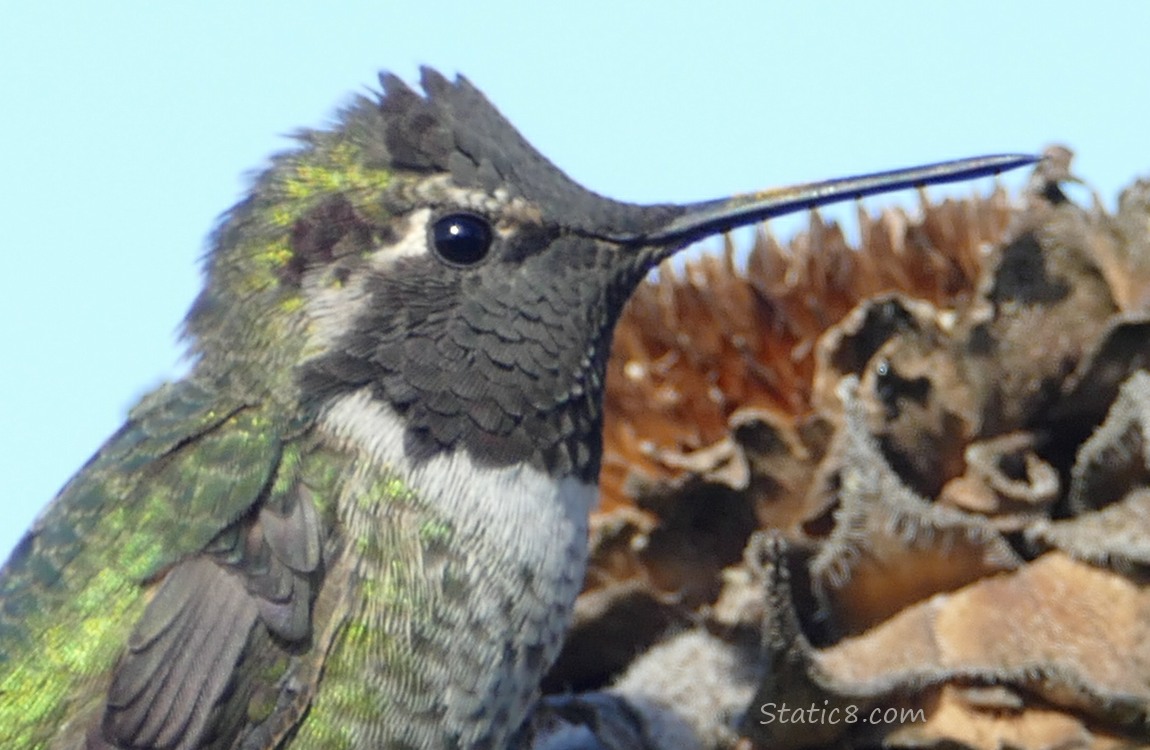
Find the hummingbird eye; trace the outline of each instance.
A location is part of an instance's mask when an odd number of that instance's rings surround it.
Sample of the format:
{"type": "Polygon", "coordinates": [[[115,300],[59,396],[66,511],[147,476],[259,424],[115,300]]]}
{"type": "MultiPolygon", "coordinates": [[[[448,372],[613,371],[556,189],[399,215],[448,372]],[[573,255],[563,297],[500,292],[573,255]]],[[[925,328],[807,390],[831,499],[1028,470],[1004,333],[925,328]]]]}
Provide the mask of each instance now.
{"type": "Polygon", "coordinates": [[[481,261],[487,256],[493,240],[493,233],[490,223],[483,217],[469,213],[453,213],[437,219],[432,228],[432,242],[436,253],[448,264],[459,266],[471,266],[481,261]]]}

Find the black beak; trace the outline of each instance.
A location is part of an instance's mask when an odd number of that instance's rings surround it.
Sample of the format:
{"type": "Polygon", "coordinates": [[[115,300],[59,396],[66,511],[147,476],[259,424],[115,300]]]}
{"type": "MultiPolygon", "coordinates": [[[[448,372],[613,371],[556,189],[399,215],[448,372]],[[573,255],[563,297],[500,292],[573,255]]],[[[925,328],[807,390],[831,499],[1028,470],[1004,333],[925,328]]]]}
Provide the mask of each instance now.
{"type": "Polygon", "coordinates": [[[788,213],[809,209],[836,202],[908,188],[959,181],[994,175],[1038,162],[1043,157],[1017,154],[1007,154],[963,159],[897,170],[803,184],[680,206],[681,212],[646,234],[612,238],[622,243],[678,248],[704,237],[788,213]]]}

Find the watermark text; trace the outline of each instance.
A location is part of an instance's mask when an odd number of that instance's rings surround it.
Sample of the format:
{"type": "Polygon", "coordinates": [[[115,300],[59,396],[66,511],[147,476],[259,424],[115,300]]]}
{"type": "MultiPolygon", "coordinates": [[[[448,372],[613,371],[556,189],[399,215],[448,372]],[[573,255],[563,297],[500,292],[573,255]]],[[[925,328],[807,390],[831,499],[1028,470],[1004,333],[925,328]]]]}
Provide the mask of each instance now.
{"type": "Polygon", "coordinates": [[[797,706],[772,702],[761,705],[759,710],[762,717],[759,722],[763,725],[776,724],[906,724],[926,721],[925,709],[920,708],[868,707],[851,704],[829,706],[829,701],[824,700],[822,707],[813,702],[807,706],[797,706]]]}

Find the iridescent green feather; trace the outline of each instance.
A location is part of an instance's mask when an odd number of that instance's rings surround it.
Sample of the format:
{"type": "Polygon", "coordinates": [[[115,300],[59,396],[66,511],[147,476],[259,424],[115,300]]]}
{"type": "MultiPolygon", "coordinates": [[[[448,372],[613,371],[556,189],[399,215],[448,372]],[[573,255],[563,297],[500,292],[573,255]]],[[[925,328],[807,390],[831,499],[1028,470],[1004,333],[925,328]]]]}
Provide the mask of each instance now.
{"type": "Polygon", "coordinates": [[[0,582],[0,748],[37,747],[101,685],[144,608],[151,585],[170,566],[198,551],[261,498],[275,474],[285,426],[258,408],[228,403],[191,381],[159,388],[134,409],[127,423],[64,488],[16,549],[0,582]]]}

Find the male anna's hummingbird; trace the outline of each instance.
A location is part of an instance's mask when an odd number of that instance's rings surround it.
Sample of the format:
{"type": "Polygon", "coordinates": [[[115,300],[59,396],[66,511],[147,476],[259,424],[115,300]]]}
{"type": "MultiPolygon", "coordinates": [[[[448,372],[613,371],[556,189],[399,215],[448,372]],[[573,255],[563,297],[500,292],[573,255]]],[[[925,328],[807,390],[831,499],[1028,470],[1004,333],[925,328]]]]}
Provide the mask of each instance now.
{"type": "Polygon", "coordinates": [[[584,572],[588,515],[596,497],[604,373],[614,324],[628,296],[650,268],[696,239],[789,211],[898,188],[990,174],[1034,161],[1024,156],[988,157],[688,205],[634,205],[608,200],[577,185],[534,150],[469,82],[424,70],[421,96],[390,75],[381,76],[383,94],[354,100],[330,130],[302,133],[298,149],[276,157],[212,236],[204,287],[185,321],[194,366],[187,378],[154,390],[46,509],[0,572],[0,748],[508,748],[519,743],[542,676],[558,652],[584,572]]]}

